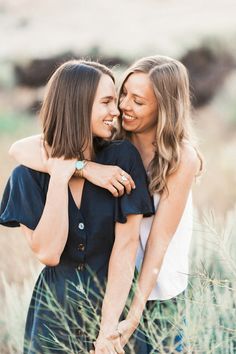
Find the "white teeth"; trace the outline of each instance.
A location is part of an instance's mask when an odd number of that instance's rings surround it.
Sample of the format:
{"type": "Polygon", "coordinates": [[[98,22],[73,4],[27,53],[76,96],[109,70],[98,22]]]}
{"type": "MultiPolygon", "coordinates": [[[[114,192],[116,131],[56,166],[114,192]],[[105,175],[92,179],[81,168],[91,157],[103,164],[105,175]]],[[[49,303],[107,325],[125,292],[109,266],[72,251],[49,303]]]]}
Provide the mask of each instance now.
{"type": "Polygon", "coordinates": [[[113,121],[104,121],[104,125],[105,124],[109,126],[112,126],[113,125],[113,121]]]}
{"type": "Polygon", "coordinates": [[[124,114],[123,117],[127,120],[131,120],[129,121],[134,120],[137,118],[124,114]]]}

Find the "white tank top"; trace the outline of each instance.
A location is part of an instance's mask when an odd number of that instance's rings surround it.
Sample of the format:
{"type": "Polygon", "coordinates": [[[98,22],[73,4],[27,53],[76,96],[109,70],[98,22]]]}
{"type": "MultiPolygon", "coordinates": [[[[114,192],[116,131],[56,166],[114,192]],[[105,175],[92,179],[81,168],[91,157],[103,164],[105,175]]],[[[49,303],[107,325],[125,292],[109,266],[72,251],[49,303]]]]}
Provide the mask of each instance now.
{"type": "MultiPolygon", "coordinates": [[[[169,244],[157,279],[157,282],[148,299],[149,300],[166,300],[176,296],[186,289],[188,282],[188,257],[192,233],[193,224],[192,205],[192,194],[190,192],[182,217],[175,233],[169,244]]],[[[142,218],[140,230],[140,242],[136,261],[136,265],[139,271],[140,270],[144,255],[144,251],[151,227],[154,216],[142,218]]],[[[154,198],[155,211],[157,209],[159,202],[160,196],[155,193],[154,198]]]]}

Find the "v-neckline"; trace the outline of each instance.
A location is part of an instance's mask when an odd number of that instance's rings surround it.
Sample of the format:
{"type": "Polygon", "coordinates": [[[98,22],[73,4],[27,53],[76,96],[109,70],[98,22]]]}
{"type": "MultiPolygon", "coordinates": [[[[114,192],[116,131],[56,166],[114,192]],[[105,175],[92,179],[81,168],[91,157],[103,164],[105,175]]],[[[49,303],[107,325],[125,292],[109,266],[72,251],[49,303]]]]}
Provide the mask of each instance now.
{"type": "Polygon", "coordinates": [[[82,209],[84,196],[84,191],[86,186],[86,182],[87,182],[85,178],[83,185],[81,195],[80,206],[78,207],[75,200],[70,187],[68,183],[68,189],[69,195],[72,200],[72,202],[76,208],[76,209],[80,211],[82,209]]]}

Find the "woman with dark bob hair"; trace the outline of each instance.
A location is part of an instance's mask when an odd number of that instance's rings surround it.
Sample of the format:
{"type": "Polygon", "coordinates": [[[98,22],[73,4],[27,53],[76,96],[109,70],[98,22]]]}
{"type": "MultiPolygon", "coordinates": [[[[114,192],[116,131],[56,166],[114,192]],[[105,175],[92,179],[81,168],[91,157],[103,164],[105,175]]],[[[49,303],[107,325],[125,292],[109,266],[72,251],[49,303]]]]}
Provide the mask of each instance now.
{"type": "MultiPolygon", "coordinates": [[[[118,117],[119,112],[116,106],[116,95],[113,75],[109,69],[98,63],[74,60],[65,63],[58,68],[50,79],[40,114],[42,120],[43,132],[41,143],[46,148],[41,155],[41,161],[47,173],[37,171],[21,165],[15,168],[6,186],[1,204],[0,215],[0,223],[5,226],[14,227],[20,226],[34,254],[45,266],[39,276],[34,289],[28,313],[25,332],[24,353],[88,353],[96,339],[96,354],[105,353],[124,353],[119,338],[111,340],[106,339],[116,330],[130,290],[134,273],[135,259],[139,241],[139,227],[143,215],[149,216],[154,212],[152,200],[149,194],[145,170],[140,156],[136,148],[127,140],[110,141],[113,131],[113,120],[118,117]],[[136,186],[135,190],[116,199],[110,192],[91,183],[83,178],[83,170],[88,160],[100,164],[119,166],[113,188],[121,188],[122,184],[129,184],[131,174],[136,186]],[[45,150],[49,154],[49,158],[45,156],[45,150]]],[[[132,349],[135,353],[144,354],[148,352],[146,343],[141,339],[142,333],[136,335],[132,349]]]]}
{"type": "MultiPolygon", "coordinates": [[[[166,56],[157,55],[142,58],[128,68],[122,81],[119,96],[119,104],[120,114],[116,138],[129,140],[138,149],[148,175],[149,183],[149,189],[153,197],[156,211],[154,216],[142,219],[140,231],[140,239],[136,263],[139,273],[138,285],[128,313],[126,319],[119,323],[117,330],[113,332],[110,338],[120,339],[122,347],[126,344],[140,322],[144,309],[148,310],[149,318],[155,318],[157,321],[146,321],[144,316],[144,329],[147,334],[148,353],[168,352],[180,352],[184,351],[182,329],[178,320],[177,298],[184,299],[184,293],[188,283],[188,258],[192,232],[192,201],[191,188],[195,178],[202,169],[202,159],[194,140],[191,125],[191,110],[188,73],[183,64],[177,60],[166,56]],[[164,317],[166,321],[157,320],[164,317]]],[[[93,161],[89,161],[83,169],[83,177],[92,183],[106,189],[117,197],[134,187],[131,177],[135,178],[132,171],[125,182],[120,179],[120,166],[105,166],[93,161]]],[[[11,148],[10,153],[19,162],[36,169],[48,171],[40,160],[40,136],[35,136],[16,142],[11,148]]],[[[184,315],[180,314],[182,323],[184,323],[184,315]]],[[[139,188],[135,179],[136,189],[139,188]]]]}

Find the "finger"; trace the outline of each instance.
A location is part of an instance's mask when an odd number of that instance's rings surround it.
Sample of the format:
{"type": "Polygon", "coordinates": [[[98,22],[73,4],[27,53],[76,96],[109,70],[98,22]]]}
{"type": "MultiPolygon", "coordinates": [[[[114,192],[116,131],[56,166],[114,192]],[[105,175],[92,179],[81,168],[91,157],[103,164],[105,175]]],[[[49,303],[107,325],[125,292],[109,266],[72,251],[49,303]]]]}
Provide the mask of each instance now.
{"type": "Polygon", "coordinates": [[[116,331],[116,332],[111,334],[106,338],[109,340],[115,340],[119,338],[120,336],[120,334],[116,331]]]}
{"type": "Polygon", "coordinates": [[[119,175],[117,178],[117,179],[124,187],[127,194],[131,194],[130,193],[132,189],[132,187],[130,181],[126,177],[125,175],[121,176],[119,175]],[[123,178],[125,177],[126,179],[123,178]]]}
{"type": "Polygon", "coordinates": [[[120,195],[121,197],[124,193],[124,191],[125,189],[123,184],[115,179],[113,179],[112,182],[113,187],[115,187],[117,189],[119,197],[120,195]]]}
{"type": "Polygon", "coordinates": [[[124,354],[125,353],[123,349],[123,347],[121,343],[121,337],[122,339],[121,333],[118,332],[120,331],[115,331],[115,332],[111,334],[106,338],[109,340],[111,340],[117,353],[122,354],[124,354]]]}
{"type": "Polygon", "coordinates": [[[136,187],[134,182],[132,178],[126,171],[122,170],[121,170],[118,172],[122,175],[120,176],[125,176],[128,180],[132,188],[133,189],[137,188],[136,187]]]}
{"type": "Polygon", "coordinates": [[[112,186],[114,185],[109,185],[107,188],[114,197],[119,197],[119,194],[116,188],[114,187],[112,186]]]}
{"type": "Polygon", "coordinates": [[[125,353],[120,341],[120,338],[114,341],[113,342],[114,348],[118,354],[123,354],[125,353]]]}
{"type": "Polygon", "coordinates": [[[124,347],[128,342],[128,340],[122,335],[120,339],[120,342],[123,349],[124,347]]]}
{"type": "Polygon", "coordinates": [[[136,186],[132,178],[129,174],[125,174],[125,176],[128,180],[130,184],[132,189],[135,189],[136,187],[136,186]]]}

